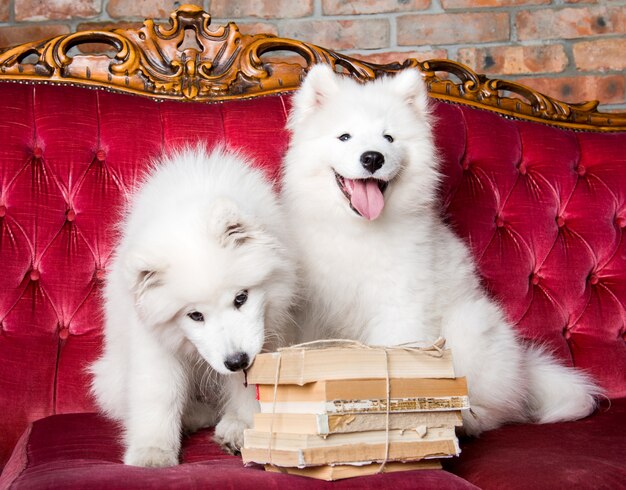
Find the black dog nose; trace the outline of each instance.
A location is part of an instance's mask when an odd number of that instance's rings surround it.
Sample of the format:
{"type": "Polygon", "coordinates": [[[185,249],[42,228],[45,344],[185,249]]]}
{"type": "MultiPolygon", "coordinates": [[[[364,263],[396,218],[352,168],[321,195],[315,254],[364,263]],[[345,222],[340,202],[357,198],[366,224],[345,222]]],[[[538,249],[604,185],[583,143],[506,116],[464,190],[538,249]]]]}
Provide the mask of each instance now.
{"type": "Polygon", "coordinates": [[[364,168],[373,174],[384,165],[384,156],[380,152],[374,151],[367,151],[362,154],[360,158],[361,163],[364,168]]]}
{"type": "Polygon", "coordinates": [[[234,372],[243,369],[247,368],[249,363],[249,358],[247,354],[243,352],[237,352],[227,357],[224,363],[227,369],[234,372]]]}

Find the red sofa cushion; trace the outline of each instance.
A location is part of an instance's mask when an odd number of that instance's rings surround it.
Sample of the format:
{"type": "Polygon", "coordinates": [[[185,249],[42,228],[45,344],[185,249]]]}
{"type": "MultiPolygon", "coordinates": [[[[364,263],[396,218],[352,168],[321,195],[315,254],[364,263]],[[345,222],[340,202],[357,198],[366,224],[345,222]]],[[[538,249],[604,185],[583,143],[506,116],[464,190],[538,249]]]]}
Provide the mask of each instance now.
{"type": "Polygon", "coordinates": [[[239,489],[274,488],[353,488],[447,488],[517,489],[540,488],[561,489],[622,488],[626,479],[624,460],[626,453],[626,399],[619,399],[599,410],[597,414],[584,420],[570,423],[539,425],[513,425],[483,434],[480,438],[461,440],[462,456],[444,462],[445,471],[426,470],[359,478],[331,484],[297,477],[263,472],[260,467],[244,468],[240,458],[226,455],[211,441],[212,431],[204,430],[184,439],[181,466],[159,470],[130,467],[121,464],[122,449],[119,440],[119,427],[95,414],[72,414],[51,416],[36,422],[25,432],[0,480],[0,488],[41,488],[104,489],[116,487],[123,481],[126,489],[181,487],[191,488],[202,485],[218,488],[230,485],[239,489]]]}
{"type": "Polygon", "coordinates": [[[35,422],[20,441],[5,471],[0,478],[0,488],[23,489],[43,488],[105,490],[118,488],[143,490],[153,488],[234,488],[241,490],[296,488],[304,490],[323,488],[396,489],[475,489],[475,486],[448,472],[440,470],[425,470],[369,476],[335,482],[325,482],[302,477],[266,472],[259,466],[243,468],[241,458],[227,455],[212,441],[212,430],[204,430],[184,439],[181,465],[163,469],[141,468],[121,464],[122,449],[119,443],[119,428],[109,421],[93,413],[50,416],[35,422]]]}
{"type": "Polygon", "coordinates": [[[482,434],[479,438],[461,440],[462,456],[446,462],[445,468],[485,490],[518,490],[539,489],[562,490],[579,489],[609,489],[613,490],[626,488],[626,399],[618,399],[603,405],[596,414],[581,421],[543,425],[512,425],[482,434]]]}

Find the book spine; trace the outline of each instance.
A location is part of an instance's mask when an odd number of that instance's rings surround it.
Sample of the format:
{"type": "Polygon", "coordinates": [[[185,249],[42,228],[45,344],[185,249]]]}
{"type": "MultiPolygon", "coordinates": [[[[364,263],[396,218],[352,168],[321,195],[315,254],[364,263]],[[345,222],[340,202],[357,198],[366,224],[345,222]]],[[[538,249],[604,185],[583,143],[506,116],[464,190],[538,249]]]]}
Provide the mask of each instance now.
{"type": "MultiPolygon", "coordinates": [[[[380,462],[385,459],[386,444],[362,444],[358,446],[348,445],[326,448],[298,449],[291,450],[272,449],[271,460],[267,448],[249,448],[244,445],[241,452],[244,463],[253,462],[261,464],[273,464],[281,466],[296,467],[316,466],[328,464],[357,464],[365,462],[380,462]]],[[[390,443],[387,461],[416,461],[434,458],[445,458],[459,455],[460,451],[456,438],[439,440],[407,443],[390,443]]]]}
{"type": "MultiPolygon", "coordinates": [[[[437,411],[458,410],[469,409],[469,399],[465,396],[457,397],[425,397],[393,399],[389,400],[389,412],[395,412],[437,411]]],[[[351,400],[347,401],[341,400],[336,400],[326,403],[326,413],[378,413],[387,411],[387,399],[373,399],[371,400],[351,400]]]]}
{"type": "MultiPolygon", "coordinates": [[[[387,413],[387,399],[375,399],[373,400],[337,400],[329,402],[276,402],[276,406],[270,402],[260,402],[261,413],[289,413],[312,414],[352,414],[387,413]]],[[[469,399],[466,395],[458,397],[424,397],[401,399],[390,399],[389,411],[393,413],[414,412],[432,412],[469,409],[469,399]]]]}

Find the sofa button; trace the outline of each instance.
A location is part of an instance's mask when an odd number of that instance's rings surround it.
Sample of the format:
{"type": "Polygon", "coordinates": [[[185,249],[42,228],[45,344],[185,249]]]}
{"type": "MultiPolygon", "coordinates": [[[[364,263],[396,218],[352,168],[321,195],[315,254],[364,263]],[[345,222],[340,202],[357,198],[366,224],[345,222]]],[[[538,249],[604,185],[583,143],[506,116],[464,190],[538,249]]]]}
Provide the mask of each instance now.
{"type": "Polygon", "coordinates": [[[42,148],[38,147],[37,147],[33,149],[33,156],[36,158],[41,158],[43,154],[43,152],[42,148]]]}
{"type": "Polygon", "coordinates": [[[534,273],[532,274],[531,275],[531,283],[534,285],[538,285],[540,281],[540,280],[539,276],[535,273],[534,273]]]}
{"type": "Polygon", "coordinates": [[[4,217],[6,214],[6,206],[2,205],[1,207],[0,205],[0,218],[4,217]]]}
{"type": "Polygon", "coordinates": [[[496,225],[497,228],[501,228],[504,227],[505,222],[504,221],[502,218],[498,217],[497,217],[495,221],[496,225]]]}
{"type": "Polygon", "coordinates": [[[103,281],[105,277],[105,271],[102,269],[96,269],[94,276],[97,281],[103,281]]]}
{"type": "Polygon", "coordinates": [[[59,337],[61,340],[65,340],[68,338],[69,334],[69,329],[66,327],[64,327],[59,330],[59,337]]]}
{"type": "Polygon", "coordinates": [[[626,218],[624,217],[618,217],[616,220],[616,225],[617,223],[618,227],[622,228],[626,227],[626,218]]]}
{"type": "Polygon", "coordinates": [[[518,167],[518,169],[521,175],[526,175],[527,173],[527,167],[525,163],[521,163],[518,167]]]}
{"type": "Polygon", "coordinates": [[[583,165],[579,165],[576,169],[576,173],[577,172],[579,176],[584,176],[586,173],[586,169],[583,165]]]}
{"type": "Polygon", "coordinates": [[[106,157],[106,154],[104,150],[98,150],[96,153],[96,159],[100,162],[104,162],[106,157]]]}
{"type": "Polygon", "coordinates": [[[565,221],[561,216],[557,217],[556,222],[558,227],[561,228],[565,225],[565,221]]]}
{"type": "Polygon", "coordinates": [[[599,283],[599,279],[597,275],[595,274],[591,274],[589,280],[591,285],[596,285],[599,283]]]}
{"type": "Polygon", "coordinates": [[[29,276],[32,282],[33,281],[38,281],[40,278],[40,274],[39,270],[35,269],[32,269],[29,276]]]}
{"type": "Polygon", "coordinates": [[[66,218],[68,222],[72,222],[75,220],[76,216],[76,214],[74,210],[70,208],[67,212],[66,214],[66,218]]]}
{"type": "Polygon", "coordinates": [[[571,337],[571,332],[567,327],[563,329],[563,335],[565,339],[569,340],[571,337]]]}

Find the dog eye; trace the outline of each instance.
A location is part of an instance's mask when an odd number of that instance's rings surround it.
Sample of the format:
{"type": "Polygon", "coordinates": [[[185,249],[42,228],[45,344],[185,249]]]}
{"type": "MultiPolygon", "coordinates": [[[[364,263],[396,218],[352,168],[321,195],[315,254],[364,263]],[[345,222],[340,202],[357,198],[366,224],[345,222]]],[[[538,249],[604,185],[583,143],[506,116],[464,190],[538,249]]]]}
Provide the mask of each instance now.
{"type": "Polygon", "coordinates": [[[194,311],[187,314],[187,316],[191,319],[196,322],[202,322],[204,321],[204,317],[203,314],[197,311],[194,311]]]}
{"type": "Polygon", "coordinates": [[[238,292],[235,297],[233,303],[234,307],[238,309],[247,301],[248,297],[248,292],[247,290],[243,290],[239,292],[238,292]]]}
{"type": "Polygon", "coordinates": [[[345,133],[341,135],[337,138],[341,141],[344,142],[350,139],[351,139],[351,135],[347,133],[345,133]]]}
{"type": "Polygon", "coordinates": [[[389,142],[392,143],[394,142],[394,138],[390,135],[389,135],[386,134],[382,136],[389,142]]]}

